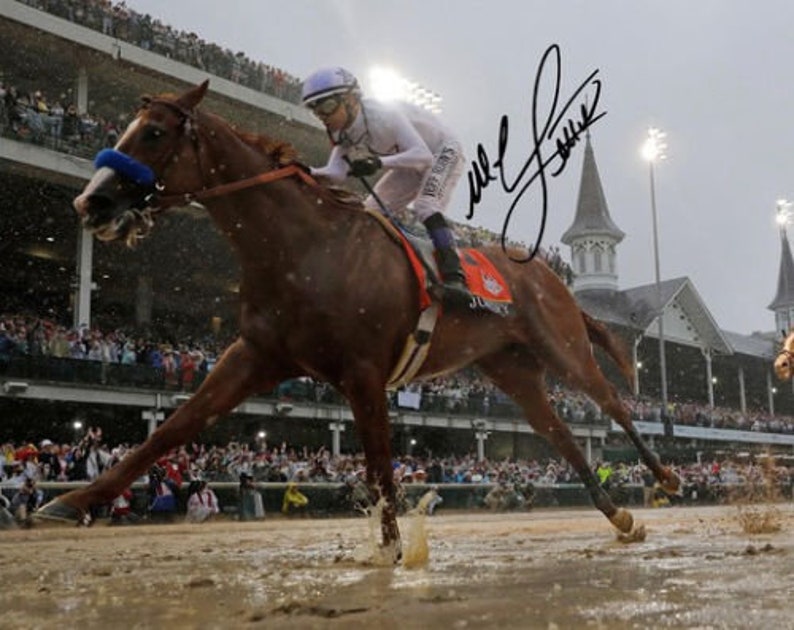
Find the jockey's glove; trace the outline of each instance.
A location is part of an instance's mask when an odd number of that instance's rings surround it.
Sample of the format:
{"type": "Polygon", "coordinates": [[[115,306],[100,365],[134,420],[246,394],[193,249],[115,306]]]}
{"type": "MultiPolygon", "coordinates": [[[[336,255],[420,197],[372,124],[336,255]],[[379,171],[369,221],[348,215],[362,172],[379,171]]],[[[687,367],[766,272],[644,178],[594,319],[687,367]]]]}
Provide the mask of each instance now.
{"type": "Polygon", "coordinates": [[[375,156],[365,158],[356,160],[350,162],[350,168],[348,172],[348,176],[355,177],[363,177],[373,175],[382,167],[382,162],[380,158],[375,156]]]}

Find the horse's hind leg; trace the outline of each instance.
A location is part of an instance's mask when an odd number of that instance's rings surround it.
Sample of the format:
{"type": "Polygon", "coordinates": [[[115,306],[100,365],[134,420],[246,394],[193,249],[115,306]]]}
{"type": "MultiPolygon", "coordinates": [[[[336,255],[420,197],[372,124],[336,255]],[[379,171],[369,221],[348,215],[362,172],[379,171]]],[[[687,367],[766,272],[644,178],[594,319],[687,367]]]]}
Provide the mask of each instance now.
{"type": "Polygon", "coordinates": [[[536,360],[524,348],[515,346],[480,360],[477,365],[502,391],[513,399],[523,410],[527,419],[534,430],[552,444],[556,449],[573,467],[589,492],[596,507],[623,533],[631,533],[633,526],[633,518],[627,510],[617,507],[603,488],[577,444],[569,427],[557,416],[548,402],[544,379],[543,370],[536,360]]]}
{"type": "Polygon", "coordinates": [[[611,395],[605,399],[600,400],[594,395],[590,396],[599,403],[603,411],[613,418],[623,429],[634,445],[643,461],[653,473],[665,492],[672,494],[678,493],[680,486],[680,480],[677,474],[668,467],[662,465],[658,455],[653,452],[637,431],[632,421],[628,410],[622,402],[612,386],[608,385],[611,395]]]}
{"type": "Polygon", "coordinates": [[[571,353],[560,359],[565,364],[556,366],[560,374],[564,374],[565,379],[571,386],[584,392],[607,414],[619,424],[635,446],[643,462],[647,465],[666,492],[673,493],[677,492],[680,486],[680,479],[671,469],[662,465],[657,454],[652,451],[637,431],[631,419],[629,410],[621,400],[615,388],[604,376],[589,348],[587,352],[581,352],[581,356],[571,353]]]}

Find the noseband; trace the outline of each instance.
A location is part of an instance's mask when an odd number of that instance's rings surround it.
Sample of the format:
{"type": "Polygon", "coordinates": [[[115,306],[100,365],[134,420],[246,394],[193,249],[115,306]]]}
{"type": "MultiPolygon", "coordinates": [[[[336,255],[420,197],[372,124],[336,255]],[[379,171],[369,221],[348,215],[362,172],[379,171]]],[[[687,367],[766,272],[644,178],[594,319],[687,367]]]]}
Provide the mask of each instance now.
{"type": "MultiPolygon", "coordinates": [[[[157,194],[165,190],[164,184],[151,167],[116,149],[104,149],[97,154],[94,163],[96,169],[107,167],[114,171],[119,177],[141,189],[144,194],[141,201],[152,213],[159,212],[171,207],[185,205],[228,194],[254,186],[296,175],[305,183],[315,187],[317,181],[308,173],[308,169],[297,163],[262,173],[253,177],[197,191],[161,196],[157,194]]],[[[174,102],[162,99],[149,99],[143,106],[147,108],[154,104],[164,105],[179,115],[182,134],[189,132],[196,155],[200,156],[197,137],[193,125],[195,118],[194,113],[174,102]]],[[[175,147],[164,161],[168,162],[177,151],[175,147]]]]}

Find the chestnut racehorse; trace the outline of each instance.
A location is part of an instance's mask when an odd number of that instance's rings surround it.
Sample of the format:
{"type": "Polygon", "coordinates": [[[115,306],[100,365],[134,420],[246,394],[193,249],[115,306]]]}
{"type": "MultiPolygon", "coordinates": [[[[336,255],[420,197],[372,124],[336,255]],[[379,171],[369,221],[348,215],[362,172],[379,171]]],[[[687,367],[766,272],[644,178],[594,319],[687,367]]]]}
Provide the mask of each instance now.
{"type": "MultiPolygon", "coordinates": [[[[205,205],[218,229],[228,238],[241,265],[239,338],[231,344],[196,393],[180,407],[139,447],[85,488],[62,495],[40,510],[43,517],[83,521],[91,507],[110,502],[170,449],[187,442],[253,394],[270,391],[282,381],[304,375],[331,383],[349,402],[367,459],[367,479],[374,494],[386,498],[381,524],[383,544],[398,557],[400,544],[395,508],[386,383],[421,312],[416,281],[400,245],[361,207],[308,177],[295,160],[295,150],[284,142],[238,132],[219,117],[198,109],[208,81],[178,96],[164,95],[147,99],[109,156],[97,156],[97,172],[73,204],[84,225],[102,240],[134,239],[152,226],[153,212],[194,199],[205,205]]],[[[547,398],[544,377],[547,369],[588,396],[621,425],[664,488],[675,492],[679,479],[651,452],[632,425],[629,412],[594,360],[592,342],[604,348],[630,382],[634,375],[632,364],[608,329],[582,312],[563,282],[538,258],[524,264],[511,261],[509,254],[494,246],[484,250],[502,273],[513,295],[513,307],[507,316],[482,311],[448,310],[438,321],[428,355],[417,377],[431,377],[475,365],[522,408],[530,425],[572,464],[598,508],[621,533],[634,531],[632,514],[614,504],[595,476],[568,426],[555,414],[547,398]]]]}

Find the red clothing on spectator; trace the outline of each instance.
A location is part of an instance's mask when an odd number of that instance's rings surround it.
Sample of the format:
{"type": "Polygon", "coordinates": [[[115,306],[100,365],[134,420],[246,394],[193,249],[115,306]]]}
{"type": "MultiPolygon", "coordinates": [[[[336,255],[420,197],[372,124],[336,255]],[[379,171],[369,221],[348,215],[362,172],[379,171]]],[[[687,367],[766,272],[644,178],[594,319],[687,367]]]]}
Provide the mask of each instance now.
{"type": "Polygon", "coordinates": [[[125,489],[119,496],[115,498],[111,504],[110,515],[112,517],[120,517],[129,515],[131,512],[131,507],[132,493],[130,489],[125,489]]]}
{"type": "Polygon", "coordinates": [[[195,376],[196,365],[191,352],[181,352],[182,387],[186,390],[191,390],[195,376]]]}

